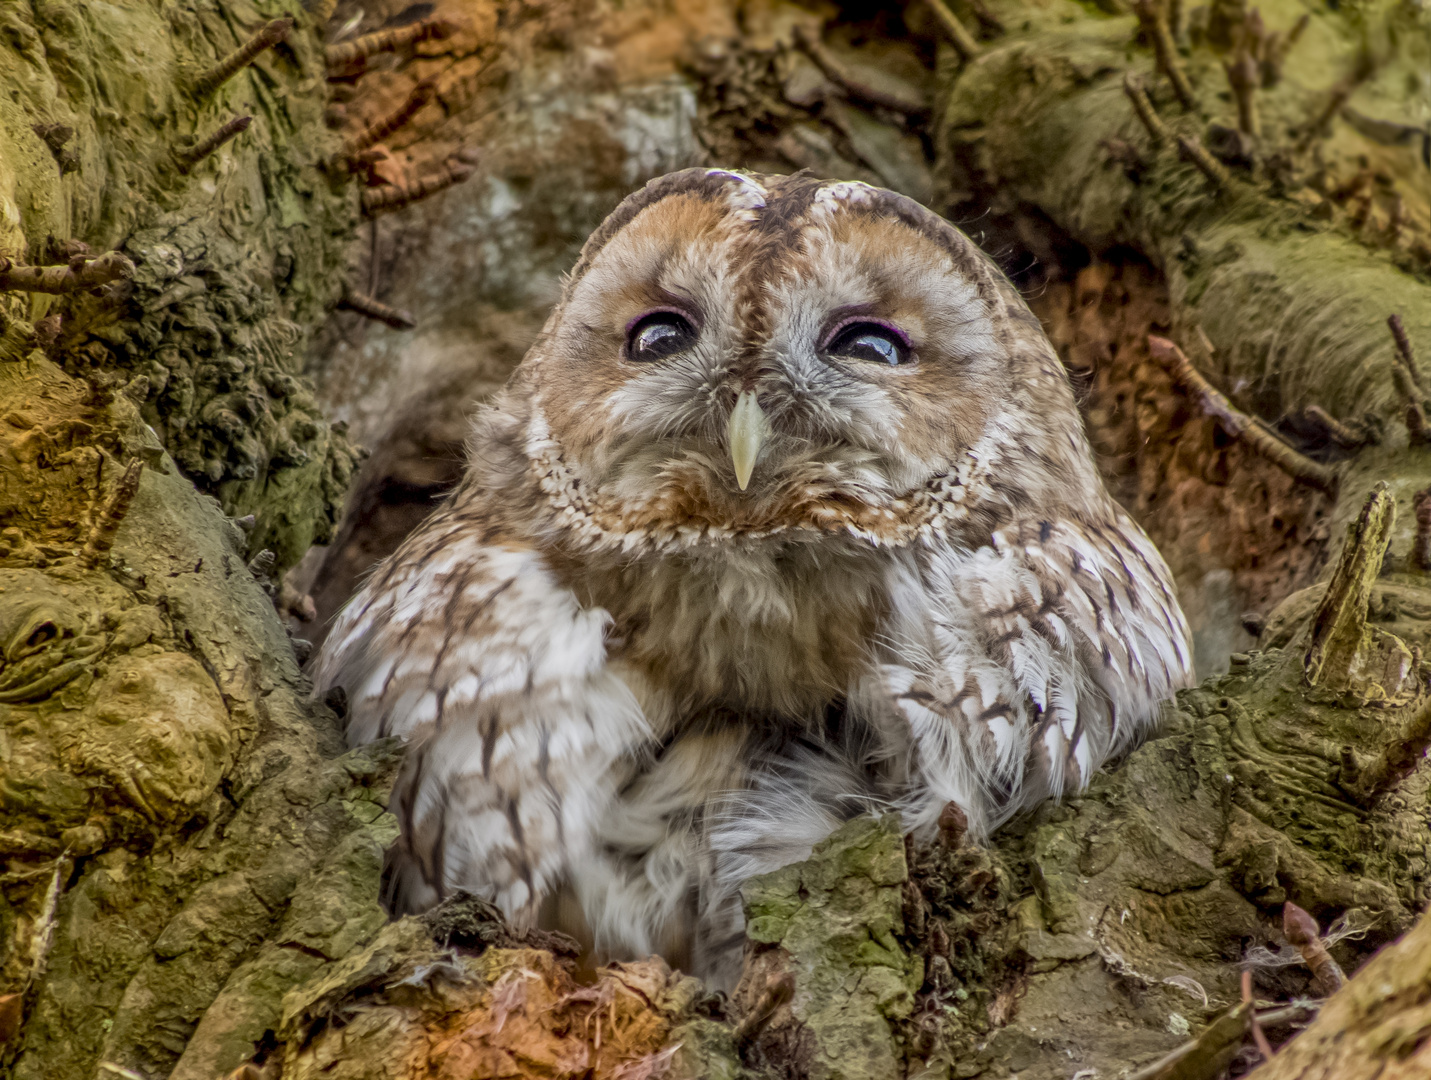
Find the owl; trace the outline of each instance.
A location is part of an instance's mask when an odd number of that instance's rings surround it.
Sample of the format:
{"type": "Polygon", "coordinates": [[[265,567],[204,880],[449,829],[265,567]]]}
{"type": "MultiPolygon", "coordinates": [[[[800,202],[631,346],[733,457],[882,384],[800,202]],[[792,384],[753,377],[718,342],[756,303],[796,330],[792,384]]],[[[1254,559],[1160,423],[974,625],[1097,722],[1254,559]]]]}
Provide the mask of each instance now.
{"type": "Polygon", "coordinates": [[[859,183],[692,168],[657,179],[626,199],[588,240],[541,335],[502,391],[476,414],[464,476],[449,498],[378,568],[337,618],[314,670],[317,687],[344,687],[351,743],[401,735],[410,745],[392,800],[403,831],[391,862],[399,907],[419,910],[458,889],[491,898],[514,923],[575,929],[606,955],[660,953],[721,985],[735,978],[744,934],[738,888],[746,877],[799,860],[844,820],[874,808],[898,810],[911,831],[930,833],[947,803],[961,807],[977,840],[1024,808],[1083,786],[1098,767],[1148,733],[1160,701],[1190,680],[1190,639],[1165,562],[1101,485],[1062,364],[1016,290],[961,232],[909,198],[859,183]]]}

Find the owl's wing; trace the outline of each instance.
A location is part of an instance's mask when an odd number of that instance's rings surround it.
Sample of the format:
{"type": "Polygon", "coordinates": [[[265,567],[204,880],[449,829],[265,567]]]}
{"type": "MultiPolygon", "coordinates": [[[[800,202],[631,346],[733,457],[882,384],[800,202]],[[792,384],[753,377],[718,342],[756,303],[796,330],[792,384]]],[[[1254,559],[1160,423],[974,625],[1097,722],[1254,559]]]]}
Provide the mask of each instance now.
{"type": "Polygon", "coordinates": [[[1150,541],[1129,519],[1120,516],[1100,526],[1076,521],[1026,521],[995,531],[990,545],[974,549],[936,548],[897,589],[890,645],[897,660],[883,668],[883,682],[909,726],[916,751],[916,791],[907,810],[911,826],[929,826],[947,801],[963,807],[976,834],[985,835],[1021,808],[1085,784],[1105,759],[1126,748],[1153,724],[1159,703],[1191,680],[1191,651],[1188,628],[1174,596],[1170,573],[1150,541]]]}
{"type": "Polygon", "coordinates": [[[594,822],[611,796],[610,765],[647,734],[645,719],[627,684],[606,667],[606,611],[582,608],[574,594],[557,581],[539,552],[520,545],[482,543],[470,526],[437,516],[385,563],[338,617],[314,672],[318,690],[341,685],[348,695],[348,741],[357,744],[396,734],[413,742],[394,792],[394,808],[404,827],[397,874],[407,907],[426,906],[454,887],[492,898],[512,918],[529,918],[574,855],[582,854],[594,822]]]}

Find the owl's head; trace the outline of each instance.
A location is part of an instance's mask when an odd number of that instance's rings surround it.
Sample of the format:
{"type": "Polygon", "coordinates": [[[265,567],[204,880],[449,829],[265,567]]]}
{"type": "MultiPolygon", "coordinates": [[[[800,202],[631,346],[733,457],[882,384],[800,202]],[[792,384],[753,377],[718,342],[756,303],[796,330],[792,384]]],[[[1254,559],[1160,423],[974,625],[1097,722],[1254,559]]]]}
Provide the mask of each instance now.
{"type": "Polygon", "coordinates": [[[540,339],[516,371],[507,398],[526,403],[528,456],[562,477],[548,481],[608,529],[725,536],[802,529],[853,532],[877,541],[908,537],[924,491],[968,487],[971,468],[980,471],[979,498],[1040,507],[1102,496],[1067,379],[1037,321],[999,270],[957,229],[905,196],[858,183],[692,169],[659,178],[623,202],[590,238],[540,339]]]}

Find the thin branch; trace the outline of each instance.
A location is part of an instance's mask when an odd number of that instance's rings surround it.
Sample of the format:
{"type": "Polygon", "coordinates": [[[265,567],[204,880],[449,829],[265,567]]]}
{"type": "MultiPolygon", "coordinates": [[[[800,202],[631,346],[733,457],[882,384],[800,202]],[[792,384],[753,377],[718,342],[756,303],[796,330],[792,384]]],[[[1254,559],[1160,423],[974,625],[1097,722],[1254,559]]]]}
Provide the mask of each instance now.
{"type": "Polygon", "coordinates": [[[1219,190],[1225,189],[1231,185],[1231,177],[1224,166],[1213,157],[1195,136],[1178,136],[1177,142],[1181,155],[1195,166],[1219,190]]]}
{"type": "Polygon", "coordinates": [[[379,301],[372,296],[347,288],[337,306],[342,309],[350,310],[375,320],[382,322],[395,329],[406,330],[413,329],[417,324],[410,312],[392,307],[379,301]]]}
{"type": "Polygon", "coordinates": [[[1169,374],[1175,383],[1197,398],[1204,412],[1218,419],[1228,434],[1247,443],[1249,447],[1297,480],[1330,494],[1337,490],[1338,476],[1333,470],[1298,453],[1256,420],[1240,411],[1199,373],[1177,345],[1164,338],[1149,334],[1148,339],[1150,354],[1169,374]]]}
{"type": "Polygon", "coordinates": [[[111,251],[94,258],[84,255],[74,256],[67,265],[29,266],[17,264],[0,255],[0,292],[6,290],[62,294],[92,289],[118,279],[132,277],[135,265],[120,252],[111,251]]]}
{"type": "Polygon", "coordinates": [[[1254,139],[1261,136],[1260,119],[1256,103],[1256,96],[1260,82],[1260,73],[1258,63],[1248,49],[1244,46],[1238,49],[1233,59],[1224,63],[1224,69],[1237,106],[1239,130],[1254,139]]]}
{"type": "Polygon", "coordinates": [[[1431,428],[1426,415],[1426,387],[1409,338],[1399,314],[1391,314],[1386,321],[1395,341],[1395,361],[1393,365],[1393,380],[1406,405],[1405,420],[1412,446],[1431,443],[1431,428]]]}
{"type": "Polygon", "coordinates": [[[290,18],[284,17],[267,22],[244,44],[223,58],[215,65],[194,79],[192,88],[195,95],[202,96],[210,94],[253,61],[264,51],[284,40],[293,27],[295,22],[290,18]]]}
{"type": "Polygon", "coordinates": [[[251,126],[253,117],[249,115],[233,117],[205,139],[191,148],[174,150],[174,154],[179,163],[179,171],[185,175],[199,162],[214,152],[225,143],[231,140],[251,126]]]}
{"type": "Polygon", "coordinates": [[[1252,972],[1244,969],[1241,974],[1241,997],[1243,1005],[1247,1008],[1250,1022],[1250,1029],[1259,1052],[1265,1060],[1271,1060],[1274,1053],[1266,1036],[1261,1027],[1253,1007],[1255,1005],[1252,988],[1252,972]]]}
{"type": "Polygon", "coordinates": [[[1196,99],[1178,56],[1176,46],[1161,4],[1154,0],[1134,0],[1133,10],[1151,41],[1155,52],[1159,69],[1168,79],[1181,105],[1191,112],[1196,106],[1196,99]]]}
{"type": "Polygon", "coordinates": [[[378,53],[396,51],[409,45],[431,40],[444,40],[456,32],[457,25],[449,19],[437,18],[423,20],[406,26],[378,31],[364,35],[349,42],[327,47],[325,51],[325,61],[329,71],[340,71],[357,62],[378,53]]]}
{"type": "Polygon", "coordinates": [[[978,55],[980,47],[973,35],[958,17],[943,0],[924,0],[950,41],[966,63],[978,55]]]}
{"type": "Polygon", "coordinates": [[[408,123],[436,94],[435,84],[430,80],[425,80],[417,84],[402,105],[392,112],[345,141],[342,155],[350,158],[382,141],[408,123]]]}
{"type": "Polygon", "coordinates": [[[364,190],[361,195],[361,204],[364,214],[370,217],[404,208],[412,203],[428,197],[468,178],[474,170],[463,164],[447,164],[441,172],[419,179],[410,186],[388,185],[364,190]]]}
{"type": "Polygon", "coordinates": [[[846,90],[851,96],[877,106],[883,107],[905,115],[919,114],[927,110],[927,103],[892,93],[888,90],[870,85],[862,80],[824,46],[817,33],[798,26],[797,37],[802,48],[826,76],[846,90]]]}
{"type": "Polygon", "coordinates": [[[127,514],[138,489],[143,467],[143,461],[137,460],[131,462],[120,479],[114,492],[93,524],[80,555],[81,563],[89,568],[99,565],[112,549],[118,529],[127,514]]]}
{"type": "Polygon", "coordinates": [[[1140,78],[1132,72],[1128,72],[1125,76],[1123,87],[1125,94],[1129,99],[1137,116],[1143,124],[1155,144],[1162,144],[1168,140],[1168,131],[1148,96],[1140,78]]]}

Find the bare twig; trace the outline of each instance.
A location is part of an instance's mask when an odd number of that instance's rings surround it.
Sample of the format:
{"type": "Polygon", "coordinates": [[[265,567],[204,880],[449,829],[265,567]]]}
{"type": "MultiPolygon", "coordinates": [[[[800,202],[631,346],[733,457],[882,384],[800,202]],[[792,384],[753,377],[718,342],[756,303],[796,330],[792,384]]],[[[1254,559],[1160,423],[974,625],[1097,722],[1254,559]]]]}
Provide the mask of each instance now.
{"type": "Polygon", "coordinates": [[[66,265],[38,266],[19,265],[0,255],[0,291],[10,290],[62,294],[95,288],[120,278],[129,278],[134,272],[134,264],[118,251],[111,251],[94,258],[84,255],[76,255],[66,265]]]}
{"type": "Polygon", "coordinates": [[[387,305],[368,295],[348,288],[338,304],[339,308],[350,310],[386,324],[395,329],[406,330],[415,328],[416,323],[410,312],[387,305]]]}
{"type": "Polygon", "coordinates": [[[1149,334],[1148,339],[1150,354],[1170,375],[1177,384],[1197,398],[1204,412],[1217,418],[1229,435],[1244,441],[1255,451],[1297,480],[1328,493],[1334,493],[1339,479],[1333,470],[1298,453],[1259,422],[1236,408],[1197,371],[1179,347],[1168,339],[1149,334]]]}
{"type": "Polygon", "coordinates": [[[924,0],[934,15],[941,28],[965,61],[972,60],[981,50],[975,37],[943,0],[924,0]]]}
{"type": "Polygon", "coordinates": [[[59,897],[69,873],[71,861],[67,853],[57,858],[40,910],[36,917],[30,943],[30,965],[25,982],[26,989],[38,983],[43,977],[47,966],[57,920],[59,897]]]}
{"type": "Polygon", "coordinates": [[[1324,441],[1330,441],[1342,449],[1353,450],[1379,442],[1379,433],[1373,423],[1366,421],[1345,422],[1334,417],[1317,405],[1309,405],[1302,411],[1302,418],[1306,423],[1319,429],[1324,441]]]}
{"type": "Polygon", "coordinates": [[[191,148],[174,150],[174,154],[179,163],[179,172],[186,174],[199,162],[214,152],[221,146],[249,128],[253,119],[251,115],[241,115],[229,120],[209,136],[191,148]]]}
{"type": "Polygon", "coordinates": [[[406,26],[376,31],[347,42],[327,47],[325,51],[325,61],[329,71],[340,71],[357,62],[378,53],[396,51],[409,45],[431,40],[444,40],[456,32],[456,23],[444,18],[422,20],[406,26]]]}
{"type": "Polygon", "coordinates": [[[284,17],[267,22],[244,44],[223,58],[215,65],[195,78],[192,87],[195,94],[201,96],[210,94],[250,63],[261,53],[284,40],[295,24],[291,18],[284,17]]]}
{"type": "Polygon", "coordinates": [[[127,513],[138,490],[143,464],[139,459],[129,464],[110,498],[90,528],[89,534],[80,555],[81,561],[86,567],[97,566],[112,549],[117,531],[127,513]]]}
{"type": "Polygon", "coordinates": [[[1252,54],[1245,46],[1238,49],[1232,59],[1223,64],[1237,106],[1239,129],[1245,134],[1254,138],[1261,137],[1260,120],[1256,104],[1256,95],[1260,81],[1260,74],[1258,65],[1252,54]]]}
{"type": "Polygon", "coordinates": [[[1131,102],[1135,112],[1155,144],[1162,144],[1168,139],[1168,132],[1147,94],[1140,78],[1131,71],[1124,76],[1124,92],[1131,102]]]}
{"type": "Polygon", "coordinates": [[[1195,136],[1178,136],[1177,142],[1181,155],[1197,167],[1212,184],[1220,190],[1225,189],[1231,185],[1231,177],[1224,166],[1212,156],[1195,136]]]}
{"type": "Polygon", "coordinates": [[[1413,498],[1413,507],[1416,520],[1416,532],[1410,560],[1414,567],[1424,570],[1431,570],[1431,488],[1426,488],[1416,493],[1413,498]]]}
{"type": "Polygon", "coordinates": [[[1241,998],[1243,1005],[1248,1011],[1251,1032],[1258,1049],[1265,1060],[1270,1060],[1274,1053],[1266,1036],[1261,1027],[1254,1009],[1255,1004],[1252,987],[1252,972],[1244,969],[1241,974],[1241,998]]]}
{"type": "Polygon", "coordinates": [[[797,38],[804,50],[826,76],[846,90],[852,97],[907,115],[919,114],[927,109],[927,102],[890,92],[890,90],[870,85],[859,77],[825,47],[817,32],[808,30],[802,26],[797,28],[797,38]]]}
{"type": "Polygon", "coordinates": [[[1371,76],[1375,69],[1375,64],[1369,53],[1363,52],[1358,57],[1356,65],[1353,70],[1332,86],[1322,107],[1305,129],[1297,145],[1299,150],[1305,151],[1313,141],[1329,133],[1332,120],[1345,106],[1356,89],[1371,76]]]}
{"type": "Polygon", "coordinates": [[[1320,936],[1320,929],[1315,919],[1304,909],[1289,900],[1283,906],[1283,931],[1287,941],[1299,951],[1311,972],[1318,990],[1324,997],[1329,996],[1341,989],[1346,981],[1346,976],[1336,961],[1332,958],[1320,936]]]}
{"type": "Polygon", "coordinates": [[[1132,7],[1154,48],[1159,68],[1168,79],[1181,105],[1191,112],[1196,106],[1196,100],[1191,86],[1181,66],[1176,47],[1161,3],[1156,0],[1134,0],[1132,7]]]}
{"type": "Polygon", "coordinates": [[[351,157],[382,141],[408,123],[435,96],[435,84],[430,80],[424,80],[417,85],[402,104],[394,111],[345,141],[343,149],[344,156],[351,157]]]}
{"type": "Polygon", "coordinates": [[[441,172],[421,178],[410,186],[388,185],[364,190],[361,195],[362,211],[369,217],[400,209],[467,179],[472,173],[471,167],[458,163],[447,163],[441,172]]]}
{"type": "Polygon", "coordinates": [[[1285,35],[1275,32],[1267,34],[1260,51],[1259,63],[1263,88],[1270,89],[1276,86],[1281,78],[1283,66],[1287,56],[1300,39],[1310,22],[1310,15],[1303,13],[1285,35]]]}
{"type": "Polygon", "coordinates": [[[1386,319],[1396,346],[1396,360],[1393,366],[1393,379],[1406,405],[1406,424],[1412,445],[1431,443],[1431,429],[1426,416],[1427,402],[1426,387],[1409,338],[1399,315],[1393,314],[1386,319]]]}

